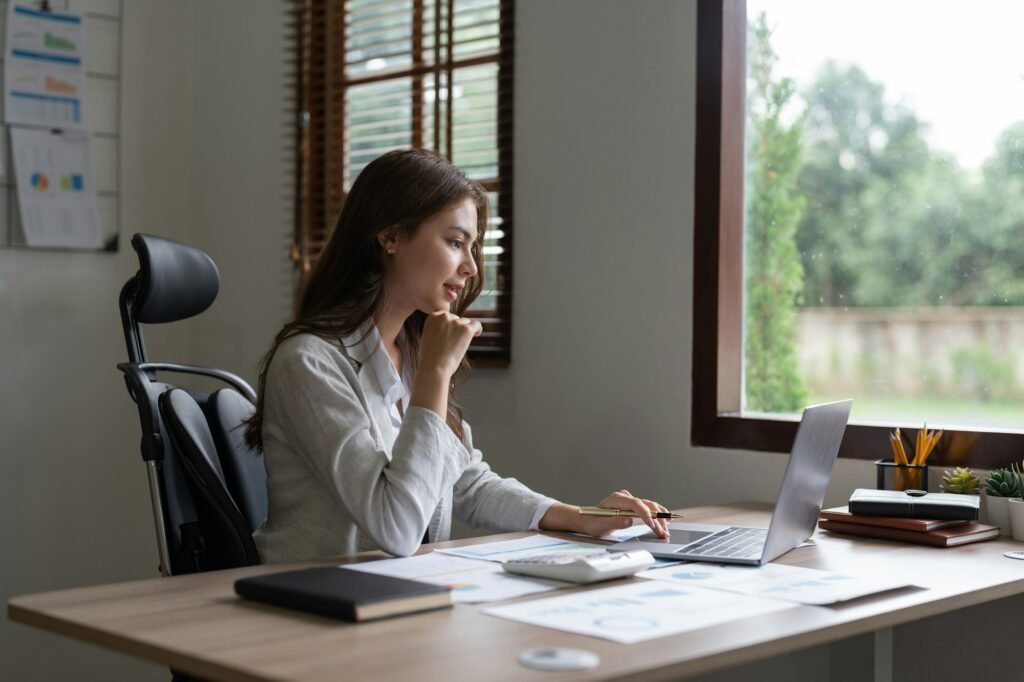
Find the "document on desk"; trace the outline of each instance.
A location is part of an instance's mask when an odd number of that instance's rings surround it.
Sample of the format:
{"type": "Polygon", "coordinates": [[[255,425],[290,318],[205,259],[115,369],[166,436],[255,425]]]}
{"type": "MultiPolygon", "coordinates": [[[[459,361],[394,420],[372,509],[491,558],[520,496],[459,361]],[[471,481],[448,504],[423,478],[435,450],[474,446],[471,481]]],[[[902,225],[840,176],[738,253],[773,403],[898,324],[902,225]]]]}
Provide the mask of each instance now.
{"type": "Polygon", "coordinates": [[[450,587],[453,603],[478,603],[504,600],[568,587],[568,583],[510,574],[504,571],[499,563],[447,555],[436,551],[429,554],[343,565],[348,569],[415,580],[450,587]]]}
{"type": "Polygon", "coordinates": [[[642,581],[615,587],[583,592],[572,592],[564,595],[484,609],[484,613],[512,620],[628,644],[703,628],[797,607],[796,604],[770,599],[758,598],[717,590],[652,581],[642,581]]]}
{"type": "Polygon", "coordinates": [[[573,542],[539,534],[513,540],[482,543],[473,545],[435,550],[435,552],[467,558],[501,563],[510,559],[520,559],[551,552],[592,552],[603,547],[603,545],[573,542]]]}
{"type": "MultiPolygon", "coordinates": [[[[435,550],[437,552],[462,557],[502,563],[510,559],[523,559],[549,553],[577,552],[588,553],[601,549],[604,545],[589,543],[578,543],[538,534],[515,540],[484,543],[470,546],[435,550]]],[[[626,529],[621,538],[605,536],[600,539],[618,541],[625,540],[643,533],[626,529]]],[[[678,561],[663,559],[657,559],[653,565],[655,567],[678,565],[678,561]]]]}
{"type": "Polygon", "coordinates": [[[674,585],[683,584],[727,591],[739,594],[776,599],[811,605],[827,605],[912,585],[904,579],[884,577],[859,577],[814,569],[777,564],[769,564],[759,567],[733,566],[697,563],[686,563],[667,568],[648,570],[637,573],[637,577],[669,582],[674,585]]]}

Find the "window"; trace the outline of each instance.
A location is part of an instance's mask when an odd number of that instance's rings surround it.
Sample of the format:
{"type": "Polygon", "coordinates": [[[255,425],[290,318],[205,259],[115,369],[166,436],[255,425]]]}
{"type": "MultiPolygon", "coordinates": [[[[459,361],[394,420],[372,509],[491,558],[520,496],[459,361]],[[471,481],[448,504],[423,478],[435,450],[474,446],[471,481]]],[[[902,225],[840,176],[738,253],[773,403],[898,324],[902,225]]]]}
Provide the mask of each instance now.
{"type": "Polygon", "coordinates": [[[1012,3],[991,3],[967,13],[937,5],[913,5],[879,15],[851,2],[808,5],[780,0],[714,0],[698,4],[698,79],[696,173],[693,436],[694,444],[772,451],[789,450],[801,405],[853,396],[854,413],[841,450],[842,456],[873,459],[888,456],[887,432],[894,426],[942,425],[947,433],[931,463],[1002,467],[1024,452],[1024,332],[1016,331],[1024,298],[1024,88],[1012,36],[995,27],[1017,25],[1024,17],[1012,3]],[[962,49],[947,49],[952,34],[962,49]]]}
{"type": "Polygon", "coordinates": [[[296,231],[291,256],[302,276],[314,266],[354,178],[372,159],[395,148],[416,147],[432,149],[442,154],[485,188],[490,198],[491,218],[483,245],[485,288],[469,312],[482,321],[485,330],[469,350],[476,366],[503,366],[509,362],[511,291],[512,183],[512,120],[513,0],[301,0],[297,5],[297,142],[298,150],[296,231]]]}

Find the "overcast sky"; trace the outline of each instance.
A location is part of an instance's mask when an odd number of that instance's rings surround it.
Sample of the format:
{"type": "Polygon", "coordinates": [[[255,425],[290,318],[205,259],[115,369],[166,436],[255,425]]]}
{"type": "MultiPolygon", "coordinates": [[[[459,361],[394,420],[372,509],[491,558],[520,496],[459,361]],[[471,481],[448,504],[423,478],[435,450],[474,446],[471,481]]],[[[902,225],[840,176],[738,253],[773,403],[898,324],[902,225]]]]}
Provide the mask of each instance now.
{"type": "Polygon", "coordinates": [[[1017,0],[975,0],[970,3],[931,0],[748,0],[748,16],[753,17],[764,10],[775,30],[772,43],[779,56],[777,75],[793,77],[801,87],[810,83],[819,65],[829,58],[860,64],[870,79],[884,83],[888,102],[903,102],[929,124],[929,145],[955,154],[965,168],[976,168],[992,153],[996,137],[1011,124],[1024,118],[1024,51],[1021,47],[1021,34],[1024,29],[1024,2],[1017,0]]]}

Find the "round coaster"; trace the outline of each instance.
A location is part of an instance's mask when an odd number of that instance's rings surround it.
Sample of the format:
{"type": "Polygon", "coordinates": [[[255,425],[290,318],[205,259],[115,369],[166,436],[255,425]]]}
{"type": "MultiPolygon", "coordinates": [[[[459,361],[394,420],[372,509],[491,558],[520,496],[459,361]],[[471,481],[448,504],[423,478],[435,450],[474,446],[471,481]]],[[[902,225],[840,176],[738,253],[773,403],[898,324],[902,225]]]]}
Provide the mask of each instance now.
{"type": "Polygon", "coordinates": [[[543,670],[558,671],[570,671],[591,669],[597,666],[600,660],[596,654],[588,650],[560,647],[541,647],[522,651],[518,658],[519,663],[527,667],[543,670]]]}
{"type": "Polygon", "coordinates": [[[1024,551],[1017,550],[1015,551],[1007,551],[1003,553],[1005,557],[1013,559],[1024,560],[1024,551]]]}

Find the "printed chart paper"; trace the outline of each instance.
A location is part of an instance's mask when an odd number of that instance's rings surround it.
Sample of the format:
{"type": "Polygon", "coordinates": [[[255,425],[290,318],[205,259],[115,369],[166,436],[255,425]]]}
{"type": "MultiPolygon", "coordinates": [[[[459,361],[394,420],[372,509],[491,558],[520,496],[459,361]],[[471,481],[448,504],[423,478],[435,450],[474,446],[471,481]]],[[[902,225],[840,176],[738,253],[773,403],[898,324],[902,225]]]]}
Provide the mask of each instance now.
{"type": "Polygon", "coordinates": [[[84,129],[84,94],[85,74],[83,60],[83,25],[81,15],[59,12],[47,12],[10,2],[7,14],[4,82],[5,86],[4,100],[6,123],[62,129],[84,129]]]}
{"type": "Polygon", "coordinates": [[[521,622],[610,640],[626,644],[662,637],[793,608],[798,605],[777,600],[758,598],[721,591],[654,581],[647,581],[593,591],[571,593],[564,595],[484,609],[484,613],[521,622]]]}
{"type": "Polygon", "coordinates": [[[102,248],[102,241],[92,172],[90,136],[83,132],[54,133],[49,131],[24,128],[11,128],[11,142],[18,199],[26,243],[30,246],[84,248],[102,248]]]}
{"type": "Polygon", "coordinates": [[[643,571],[635,575],[642,578],[727,591],[745,595],[770,598],[812,605],[831,604],[911,585],[903,579],[858,577],[814,569],[776,564],[753,567],[687,563],[668,568],[643,571]]]}
{"type": "Polygon", "coordinates": [[[472,559],[491,561],[500,563],[512,559],[519,559],[528,558],[542,554],[557,552],[591,552],[601,549],[601,545],[582,543],[576,543],[543,535],[537,534],[524,538],[513,540],[484,543],[454,548],[434,550],[437,552],[472,559]]]}
{"type": "Polygon", "coordinates": [[[499,563],[467,559],[436,552],[404,558],[387,559],[356,564],[343,564],[343,568],[419,581],[452,588],[452,600],[457,603],[478,603],[504,600],[569,587],[566,583],[510,574],[504,571],[499,563]]]}

